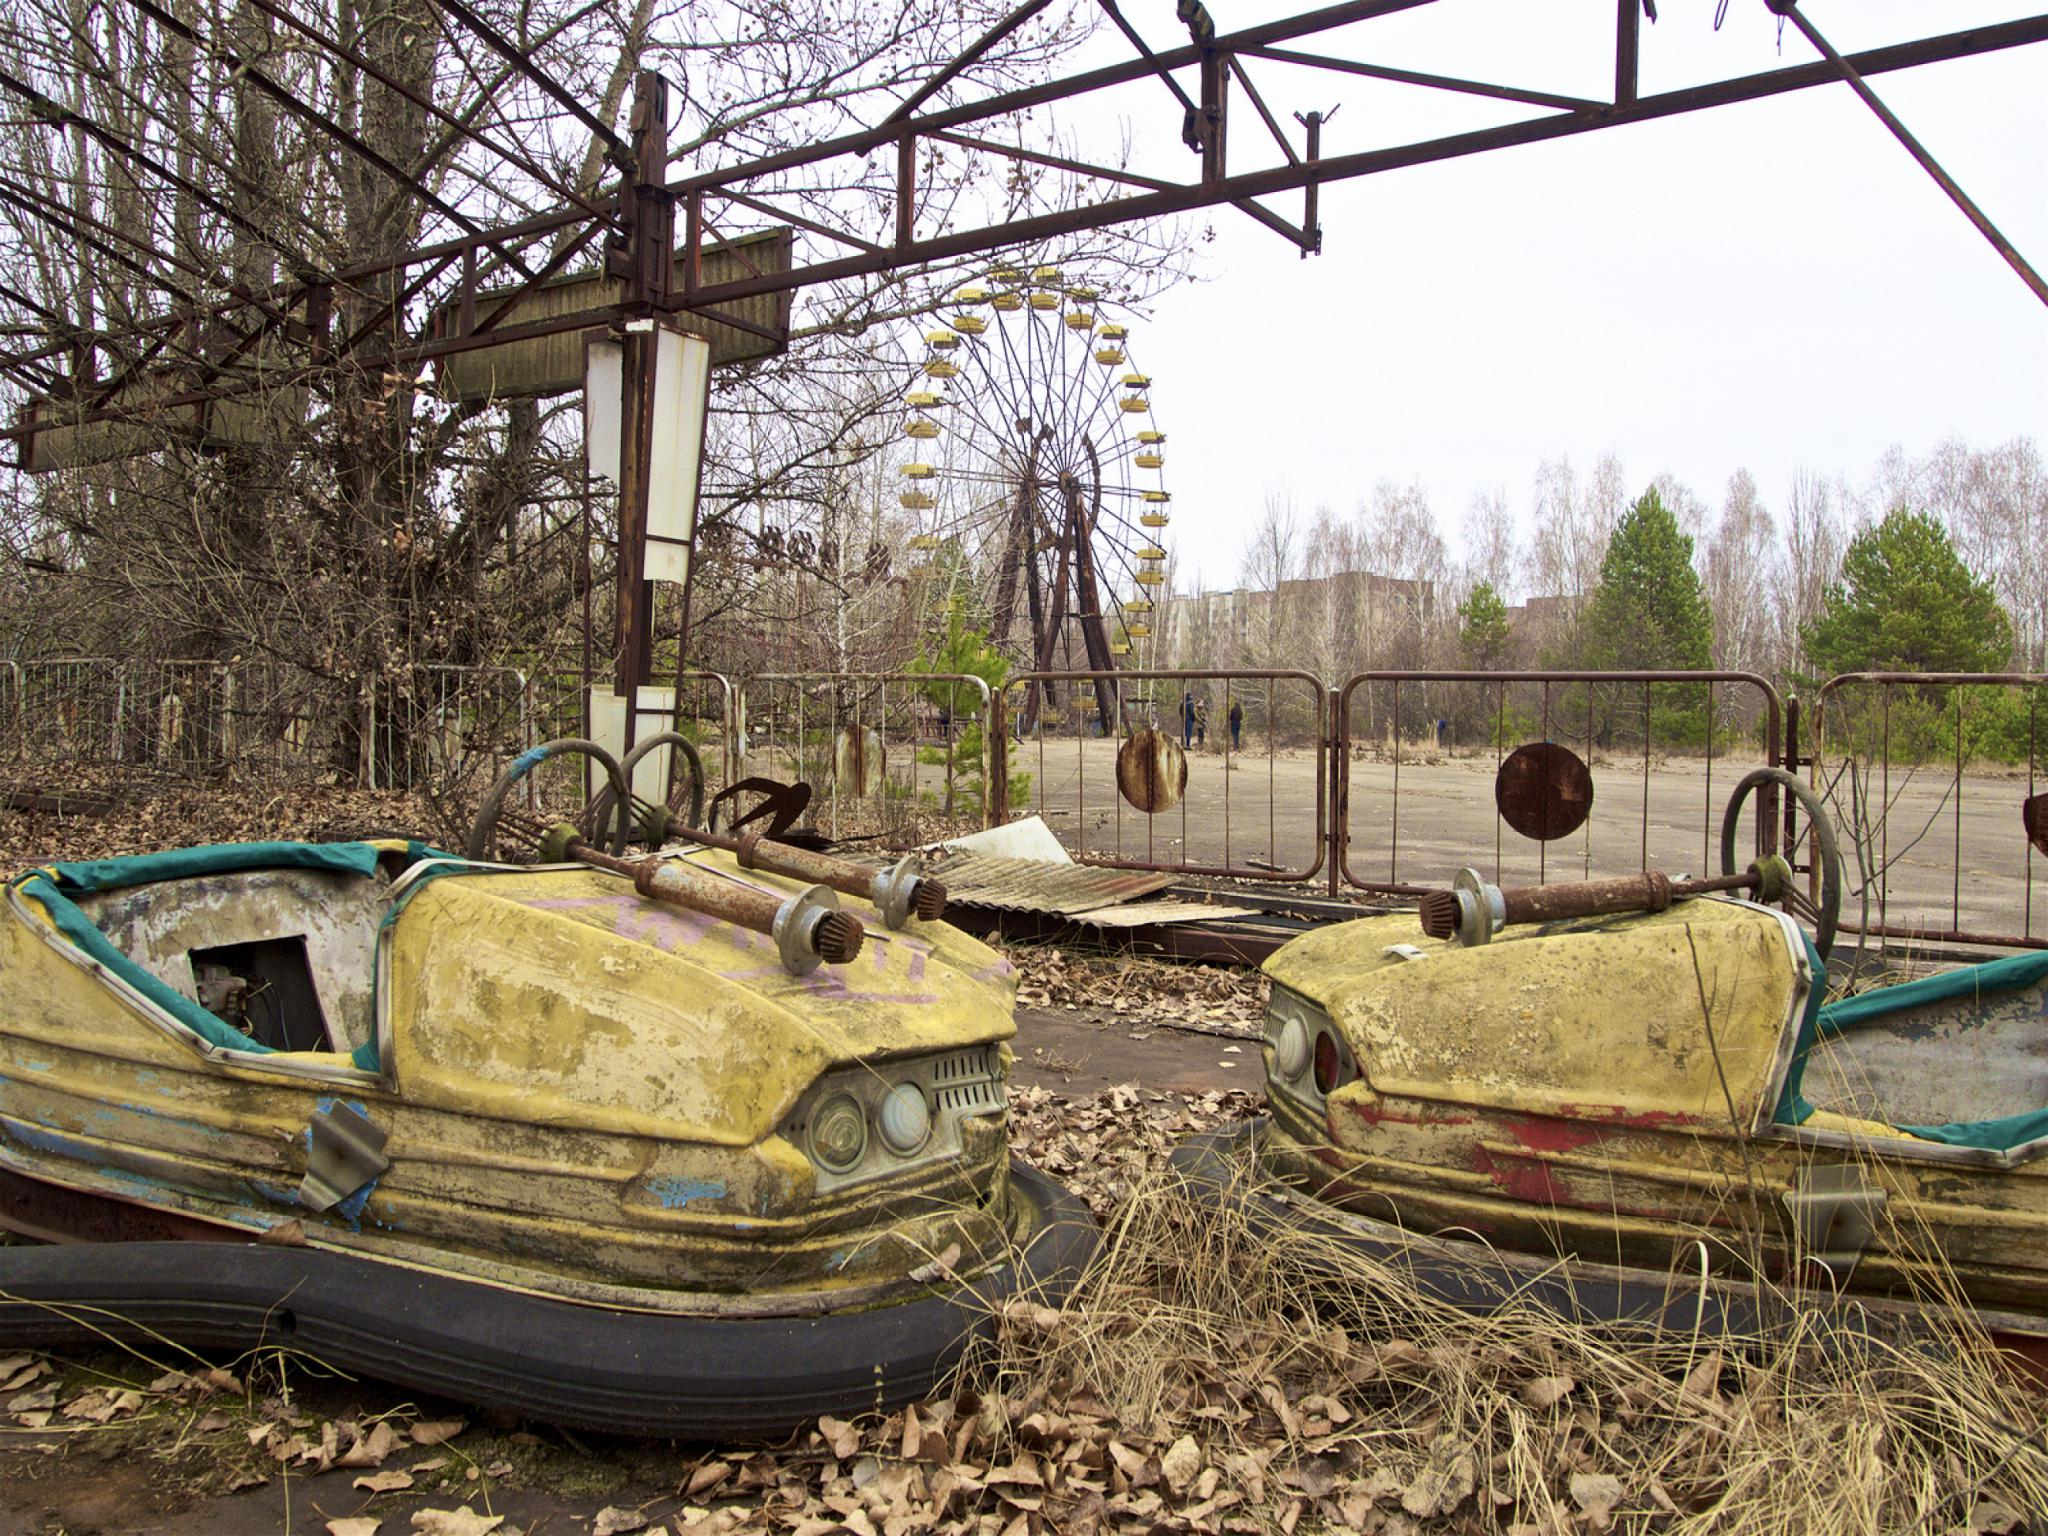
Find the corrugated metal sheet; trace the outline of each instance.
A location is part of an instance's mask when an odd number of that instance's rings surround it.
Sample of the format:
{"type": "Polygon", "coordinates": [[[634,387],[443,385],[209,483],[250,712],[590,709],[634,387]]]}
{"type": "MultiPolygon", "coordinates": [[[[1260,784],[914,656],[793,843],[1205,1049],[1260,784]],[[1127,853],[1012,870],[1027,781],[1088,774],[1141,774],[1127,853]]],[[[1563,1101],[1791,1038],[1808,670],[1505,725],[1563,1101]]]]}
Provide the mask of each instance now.
{"type": "MultiPolygon", "coordinates": [[[[584,339],[578,330],[454,354],[436,361],[436,390],[448,399],[470,402],[518,396],[544,396],[581,390],[584,383],[584,339]]],[[[677,317],[686,329],[701,330],[711,340],[713,366],[776,354],[786,346],[791,297],[787,291],[756,296],[677,317]],[[715,320],[722,313],[774,332],[776,340],[715,320]]],[[[593,327],[607,322],[623,288],[620,280],[584,272],[537,286],[499,324],[506,327],[572,314],[589,313],[593,327]]],[[[789,269],[793,231],[779,229],[734,239],[724,248],[707,245],[700,255],[700,277],[706,285],[789,269]]],[[[507,288],[478,294],[475,307],[479,318],[487,316],[515,290],[507,288]]],[[[434,335],[453,335],[458,315],[452,304],[436,313],[432,328],[434,335]]],[[[677,256],[675,286],[679,294],[683,283],[683,257],[677,256]]]]}
{"type": "Polygon", "coordinates": [[[1156,901],[1152,902],[1134,902],[1093,910],[1077,916],[1078,921],[1088,926],[1126,928],[1199,922],[1217,922],[1235,918],[1259,915],[1255,908],[1180,901],[1156,901]]]}
{"type": "Polygon", "coordinates": [[[1008,910],[1073,916],[1159,892],[1174,882],[1173,874],[1013,859],[971,852],[955,854],[927,864],[928,870],[945,883],[949,902],[1008,910]]]}

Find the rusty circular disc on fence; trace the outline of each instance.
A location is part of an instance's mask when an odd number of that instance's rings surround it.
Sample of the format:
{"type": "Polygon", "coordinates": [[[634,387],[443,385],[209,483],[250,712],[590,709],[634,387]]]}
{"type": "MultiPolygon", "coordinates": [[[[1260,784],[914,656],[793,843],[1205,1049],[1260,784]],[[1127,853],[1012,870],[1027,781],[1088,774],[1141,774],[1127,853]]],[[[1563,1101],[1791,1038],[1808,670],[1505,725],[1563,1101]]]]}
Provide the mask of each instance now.
{"type": "Polygon", "coordinates": [[[1553,742],[1524,744],[1506,757],[1496,776],[1496,802],[1500,815],[1514,831],[1533,840],[1548,841],[1563,837],[1583,826],[1590,812],[1594,792],[1589,770],[1582,760],[1568,748],[1553,742]]]}
{"type": "Polygon", "coordinates": [[[1168,734],[1150,727],[1138,730],[1119,746],[1116,771],[1119,790],[1125,801],[1141,812],[1154,815],[1168,810],[1180,802],[1186,786],[1187,766],[1182,746],[1168,734]]]}
{"type": "Polygon", "coordinates": [[[842,728],[835,739],[833,760],[835,779],[845,793],[863,797],[873,795],[879,790],[886,764],[886,751],[879,731],[873,728],[861,729],[847,725],[842,728]]]}
{"type": "Polygon", "coordinates": [[[2043,854],[2048,856],[2048,793],[2033,795],[2022,804],[2023,823],[2028,837],[2034,848],[2043,854]]]}

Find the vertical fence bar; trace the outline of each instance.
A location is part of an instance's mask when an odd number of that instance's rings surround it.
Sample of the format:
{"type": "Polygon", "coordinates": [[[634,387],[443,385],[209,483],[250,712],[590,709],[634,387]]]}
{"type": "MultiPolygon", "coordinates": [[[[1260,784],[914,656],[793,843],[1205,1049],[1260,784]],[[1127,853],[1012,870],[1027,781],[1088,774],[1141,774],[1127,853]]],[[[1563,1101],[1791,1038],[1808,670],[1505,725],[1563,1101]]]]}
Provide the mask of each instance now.
{"type": "Polygon", "coordinates": [[[1965,688],[1958,687],[1954,690],[1955,712],[1955,765],[1953,786],[1955,802],[1952,878],[1951,931],[1960,930],[1960,879],[1964,786],[1963,781],[1965,688]]]}
{"type": "MultiPolygon", "coordinates": [[[[1643,685],[1643,710],[1642,799],[1639,844],[1639,860],[1643,869],[1648,867],[1647,835],[1648,831],[1651,767],[1651,734],[1652,704],[1651,685],[1646,681],[1643,685]]],[[[1590,816],[1587,823],[1590,829],[1590,816]]]]}

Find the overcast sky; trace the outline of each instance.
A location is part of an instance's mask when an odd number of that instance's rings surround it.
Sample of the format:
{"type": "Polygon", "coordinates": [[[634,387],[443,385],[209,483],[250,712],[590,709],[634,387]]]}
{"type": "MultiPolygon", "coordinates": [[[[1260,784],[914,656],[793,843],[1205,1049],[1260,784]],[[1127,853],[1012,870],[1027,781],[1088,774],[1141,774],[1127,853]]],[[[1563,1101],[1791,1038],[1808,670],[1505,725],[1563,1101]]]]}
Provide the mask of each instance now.
{"type": "MultiPolygon", "coordinates": [[[[1170,291],[1133,327],[1132,359],[1152,376],[1156,421],[1166,432],[1182,585],[1232,586],[1249,524],[1269,492],[1348,509],[1380,479],[1422,482],[1451,541],[1474,493],[1500,487],[1523,518],[1538,462],[1568,454],[1582,473],[1600,453],[1618,454],[1633,487],[1669,470],[1717,509],[1730,472],[1746,465],[1773,506],[1798,466],[1862,479],[1891,444],[1918,454],[1949,435],[1986,446],[2048,426],[2048,312],[1846,86],[1831,87],[1337,184],[1323,189],[1324,255],[1303,260],[1277,236],[1227,208],[1196,218],[1216,231],[1200,261],[1207,280],[1170,291]]],[[[1873,78],[1874,87],[2037,267],[2048,267],[2048,44],[1873,78]]],[[[1598,97],[1611,95],[1613,0],[1442,0],[1302,47],[1392,64],[1598,97]]],[[[1257,62],[1253,77],[1278,113],[1342,106],[1323,141],[1331,155],[1509,120],[1535,110],[1257,62]]],[[[1733,0],[1718,33],[1711,0],[1662,0],[1660,22],[1643,26],[1642,93],[1811,60],[1810,46],[1753,0],[1733,0]]],[[[1805,14],[1843,52],[2026,13],[2008,3],[1810,0],[1805,14]]],[[[1188,177],[1193,157],[1177,145],[1178,109],[1153,82],[1068,116],[1085,133],[1131,129],[1140,164],[1188,177]]],[[[1233,170],[1267,162],[1265,132],[1240,95],[1232,99],[1233,170]]],[[[1220,32],[1304,6],[1211,0],[1220,32]]],[[[1183,38],[1162,1],[1127,7],[1157,47],[1183,38]]],[[[1269,201],[1298,221],[1300,198],[1269,201]]]]}

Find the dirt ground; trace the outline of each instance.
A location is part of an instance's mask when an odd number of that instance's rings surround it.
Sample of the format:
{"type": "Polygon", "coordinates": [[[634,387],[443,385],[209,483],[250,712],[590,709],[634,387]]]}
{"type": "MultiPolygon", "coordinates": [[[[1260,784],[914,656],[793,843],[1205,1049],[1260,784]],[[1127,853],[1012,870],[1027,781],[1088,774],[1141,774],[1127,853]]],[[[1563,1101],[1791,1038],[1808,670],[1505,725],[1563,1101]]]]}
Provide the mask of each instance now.
{"type": "MultiPolygon", "coordinates": [[[[1397,762],[1384,754],[1353,759],[1350,768],[1350,843],[1344,870],[1350,883],[1446,884],[1463,865],[1510,884],[1593,877],[1649,867],[1672,873],[1718,873],[1720,823],[1731,792],[1754,760],[1730,756],[1714,760],[1598,758],[1592,763],[1593,809],[1583,829],[1547,845],[1524,838],[1501,823],[1494,806],[1495,758],[1430,754],[1397,762]]],[[[1032,805],[1073,848],[1174,863],[1300,872],[1317,866],[1319,761],[1313,752],[1284,749],[1270,754],[1251,740],[1241,755],[1210,748],[1189,753],[1187,790],[1179,806],[1151,819],[1117,800],[1114,772],[1116,743],[1092,739],[1028,744],[1017,751],[1012,767],[1034,774],[1032,805]]],[[[1887,869],[1889,920],[1896,924],[1979,932],[2048,934],[2048,858],[2031,850],[2020,818],[2030,787],[2024,772],[1964,774],[1957,794],[1951,772],[1894,772],[1887,825],[1870,837],[1866,860],[1887,869]]],[[[1844,827],[1847,920],[1861,911],[1855,851],[1844,827]]]]}

